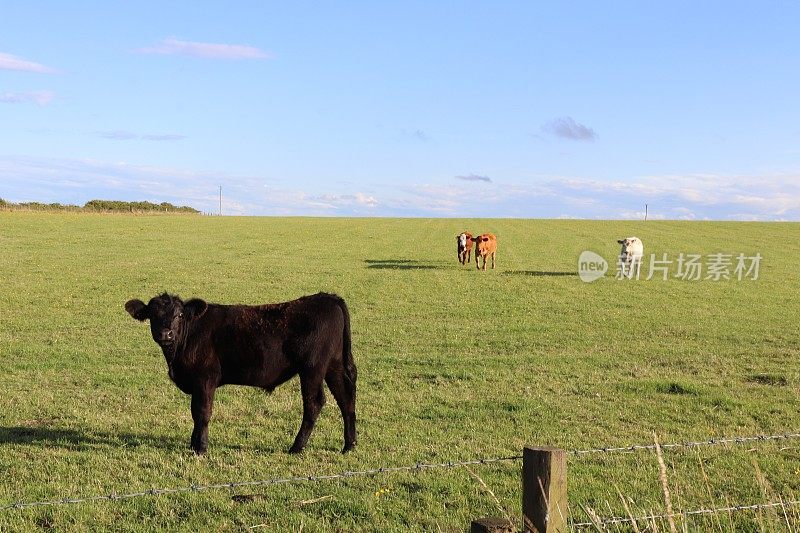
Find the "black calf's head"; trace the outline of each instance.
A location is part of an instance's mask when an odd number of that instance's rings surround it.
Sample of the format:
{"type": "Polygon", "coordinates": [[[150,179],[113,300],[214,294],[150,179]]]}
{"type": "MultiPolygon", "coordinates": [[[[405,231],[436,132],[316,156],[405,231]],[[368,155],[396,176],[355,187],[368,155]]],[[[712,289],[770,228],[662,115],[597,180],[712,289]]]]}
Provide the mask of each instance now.
{"type": "Polygon", "coordinates": [[[140,321],[149,320],[153,339],[157,343],[163,347],[171,346],[183,338],[186,326],[189,321],[199,318],[206,312],[208,306],[206,302],[200,299],[192,299],[185,303],[178,297],[165,293],[159,296],[152,298],[146,306],[141,300],[135,299],[126,302],[125,309],[132,317],[140,321]]]}

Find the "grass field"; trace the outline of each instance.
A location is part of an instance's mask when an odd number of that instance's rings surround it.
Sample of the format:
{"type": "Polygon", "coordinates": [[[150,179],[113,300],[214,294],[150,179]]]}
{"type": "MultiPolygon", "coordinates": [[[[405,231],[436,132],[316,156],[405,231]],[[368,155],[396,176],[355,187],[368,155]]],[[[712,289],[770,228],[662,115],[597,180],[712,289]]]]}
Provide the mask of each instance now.
{"type": "MultiPolygon", "coordinates": [[[[0,505],[213,483],[267,479],[521,454],[523,445],[549,445],[577,449],[651,443],[655,431],[661,443],[800,431],[800,277],[800,224],[518,220],[249,218],[16,213],[0,213],[0,362],[0,505]],[[350,307],[358,378],[358,448],[342,457],[341,417],[331,397],[303,455],[287,455],[301,418],[299,383],[293,380],[269,395],[247,387],[224,387],[217,392],[207,457],[196,458],[188,448],[191,425],[188,399],[168,380],[165,363],[146,326],[131,319],[122,307],[129,298],[147,299],[165,290],[218,303],[273,303],[324,290],[342,295],[350,307]],[[647,253],[762,254],[758,281],[619,281],[610,276],[584,284],[577,277],[577,257],[590,249],[611,260],[618,251],[616,238],[641,236],[647,253]],[[497,270],[482,273],[456,263],[455,235],[462,230],[496,232],[499,243],[497,270]]],[[[0,511],[0,531],[53,527],[59,530],[244,530],[255,525],[267,530],[465,530],[473,518],[520,514],[520,462],[491,465],[324,481],[0,511]],[[478,477],[494,492],[500,504],[481,486],[478,477]]],[[[687,510],[800,497],[800,439],[664,451],[673,508],[687,510]]],[[[620,492],[634,515],[665,512],[655,453],[588,454],[569,458],[569,495],[573,520],[586,521],[586,507],[604,516],[626,516],[620,492]]],[[[687,529],[750,530],[800,528],[800,510],[794,507],[678,519],[687,529]]]]}

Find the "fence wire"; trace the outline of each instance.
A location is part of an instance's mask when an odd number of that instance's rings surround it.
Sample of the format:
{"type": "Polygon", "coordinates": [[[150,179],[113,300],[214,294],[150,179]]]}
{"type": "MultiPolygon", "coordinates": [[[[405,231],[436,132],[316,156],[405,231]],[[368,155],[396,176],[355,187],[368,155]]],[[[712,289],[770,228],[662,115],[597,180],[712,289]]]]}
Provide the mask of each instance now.
{"type": "MultiPolygon", "coordinates": [[[[662,449],[689,448],[702,446],[728,444],[739,444],[751,442],[792,439],[800,437],[800,433],[785,433],[787,434],[765,435],[761,435],[744,437],[714,438],[703,441],[692,441],[681,443],[661,444],[657,445],[662,449]]],[[[656,450],[656,444],[649,444],[647,445],[633,445],[625,447],[616,447],[596,448],[584,450],[572,450],[566,452],[577,455],[596,453],[623,452],[627,451],[631,452],[641,450],[656,450]]]]}
{"type": "MultiPolygon", "coordinates": [[[[383,467],[358,471],[348,471],[335,474],[298,476],[248,481],[240,481],[202,485],[194,484],[189,486],[173,488],[156,488],[135,492],[121,493],[113,492],[108,494],[85,497],[68,497],[32,502],[17,502],[0,505],[0,512],[15,509],[104,501],[114,501],[149,496],[197,492],[228,489],[233,490],[237,488],[309,482],[318,482],[403,472],[417,472],[425,470],[440,469],[518,461],[522,460],[522,454],[513,456],[475,459],[463,461],[453,461],[437,463],[418,463],[407,466],[383,467]]],[[[800,438],[800,433],[773,434],[742,437],[714,438],[703,441],[695,441],[658,445],[663,449],[675,449],[728,444],[736,444],[782,440],[800,438]]],[[[631,452],[655,449],[655,444],[623,446],[576,450],[567,450],[566,453],[578,456],[593,453],[631,452]]]]}
{"type": "Polygon", "coordinates": [[[626,523],[651,522],[654,520],[665,520],[669,518],[675,518],[723,513],[750,510],[757,510],[780,507],[783,508],[800,504],[800,500],[793,500],[758,504],[733,506],[710,509],[702,509],[658,515],[654,514],[636,517],[625,517],[599,518],[595,521],[572,523],[571,526],[577,529],[583,529],[592,527],[603,528],[610,525],[616,525],[626,523]]]}
{"type": "Polygon", "coordinates": [[[153,495],[185,493],[245,487],[275,485],[291,483],[316,482],[393,473],[420,471],[428,469],[448,468],[522,460],[522,455],[516,456],[479,459],[464,461],[440,463],[418,463],[414,465],[394,467],[384,467],[359,471],[348,471],[336,474],[298,476],[249,481],[243,481],[202,485],[193,485],[186,487],[157,489],[155,488],[138,492],[126,493],[121,494],[117,493],[80,498],[66,498],[35,502],[19,502],[0,506],[0,511],[11,509],[22,509],[32,507],[79,503],[108,500],[120,500],[153,495]]]}

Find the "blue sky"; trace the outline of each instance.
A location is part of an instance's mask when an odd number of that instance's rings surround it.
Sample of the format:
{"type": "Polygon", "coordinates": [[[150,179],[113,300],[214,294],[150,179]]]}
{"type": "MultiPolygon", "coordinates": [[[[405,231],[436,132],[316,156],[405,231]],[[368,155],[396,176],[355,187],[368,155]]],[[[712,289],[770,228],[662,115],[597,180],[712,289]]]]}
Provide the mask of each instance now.
{"type": "Polygon", "coordinates": [[[219,186],[223,187],[223,214],[367,216],[640,218],[647,202],[652,219],[800,220],[800,40],[797,36],[800,4],[789,2],[319,2],[141,2],[15,3],[4,6],[0,48],[0,197],[14,202],[35,201],[80,204],[94,198],[166,201],[216,213],[219,186]]]}

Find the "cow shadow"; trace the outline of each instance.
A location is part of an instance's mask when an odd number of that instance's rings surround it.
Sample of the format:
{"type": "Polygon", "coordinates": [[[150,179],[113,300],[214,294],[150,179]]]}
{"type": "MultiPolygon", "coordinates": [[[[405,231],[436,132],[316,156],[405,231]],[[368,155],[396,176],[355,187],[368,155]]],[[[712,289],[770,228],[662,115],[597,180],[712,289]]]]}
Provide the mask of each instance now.
{"type": "Polygon", "coordinates": [[[504,274],[509,275],[520,275],[542,277],[550,277],[573,276],[578,276],[578,273],[573,271],[544,271],[522,270],[505,271],[504,274]]]}
{"type": "Polygon", "coordinates": [[[0,427],[0,446],[9,444],[24,445],[46,448],[60,447],[75,450],[88,450],[103,446],[114,447],[131,447],[148,446],[166,448],[182,448],[188,446],[188,439],[180,439],[176,437],[135,434],[128,432],[116,433],[115,434],[77,429],[44,427],[18,426],[0,427]]]}
{"type": "Polygon", "coordinates": [[[374,269],[410,270],[441,269],[447,268],[443,262],[428,261],[422,261],[403,259],[392,259],[378,260],[368,259],[363,262],[367,263],[367,268],[374,269]]]}
{"type": "MultiPolygon", "coordinates": [[[[0,426],[0,447],[7,445],[23,445],[45,449],[64,448],[73,451],[96,451],[101,447],[122,448],[150,447],[172,452],[189,452],[189,426],[185,436],[170,436],[146,434],[137,434],[129,432],[111,433],[92,430],[37,426],[0,426]]],[[[231,451],[247,450],[258,453],[275,453],[286,452],[289,443],[283,442],[268,443],[250,440],[234,443],[220,439],[214,441],[209,447],[231,451]]],[[[339,451],[335,446],[331,450],[339,451]]]]}

